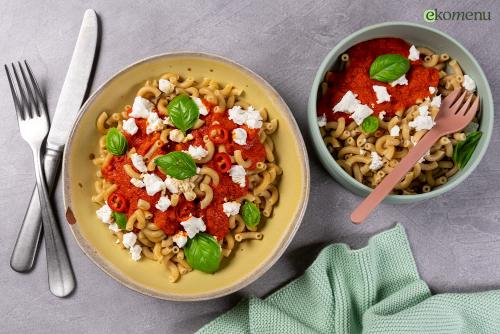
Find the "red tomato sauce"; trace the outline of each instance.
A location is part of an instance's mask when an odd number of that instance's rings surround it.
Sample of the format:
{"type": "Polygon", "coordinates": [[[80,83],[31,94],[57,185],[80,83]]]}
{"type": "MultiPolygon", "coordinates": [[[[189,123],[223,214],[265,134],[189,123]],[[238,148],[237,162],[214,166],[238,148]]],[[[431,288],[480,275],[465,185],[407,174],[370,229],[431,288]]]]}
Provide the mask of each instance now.
{"type": "Polygon", "coordinates": [[[349,56],[349,64],[343,72],[332,72],[328,79],[328,92],[319,100],[317,111],[319,116],[325,114],[328,121],[334,121],[341,117],[345,118],[347,123],[352,121],[348,114],[340,112],[334,113],[332,109],[350,89],[362,103],[367,105],[374,110],[374,115],[378,115],[382,111],[386,111],[386,118],[392,117],[396,111],[405,109],[415,104],[417,100],[430,96],[429,87],[437,87],[439,80],[439,71],[432,67],[428,68],[424,67],[421,60],[410,61],[410,68],[406,75],[409,85],[398,85],[392,88],[389,84],[370,79],[369,70],[372,63],[378,56],[386,54],[400,54],[406,58],[409,54],[410,45],[402,39],[396,38],[381,38],[362,42],[350,48],[347,52],[349,56]],[[391,97],[390,101],[377,104],[377,99],[372,85],[385,86],[391,97]]]}
{"type": "MultiPolygon", "coordinates": [[[[150,203],[151,207],[149,211],[153,214],[153,222],[168,235],[172,235],[183,229],[177,216],[175,209],[187,202],[182,195],[177,206],[162,212],[154,207],[160,197],[160,192],[150,197],[146,192],[145,188],[138,188],[130,183],[130,178],[123,168],[125,164],[133,165],[129,157],[124,156],[113,156],[110,164],[102,169],[103,177],[118,186],[117,192],[127,199],[129,207],[125,213],[129,216],[137,209],[137,200],[142,199],[150,203]]],[[[242,146],[232,142],[231,133],[238,126],[228,119],[227,111],[220,113],[214,113],[212,105],[203,99],[203,101],[210,113],[206,116],[199,117],[206,122],[201,128],[191,131],[194,139],[186,143],[179,144],[170,142],[159,149],[154,155],[157,156],[165,154],[175,150],[179,151],[188,149],[189,145],[206,147],[202,138],[209,132],[210,126],[216,122],[229,132],[229,138],[224,145],[228,154],[233,154],[234,150],[241,149],[244,159],[251,159],[252,163],[249,169],[254,169],[257,162],[264,162],[266,157],[264,147],[259,140],[258,129],[250,129],[245,126],[239,126],[247,130],[247,144],[242,146]]],[[[193,201],[192,216],[201,216],[207,226],[207,232],[220,240],[229,232],[229,219],[223,211],[223,202],[236,200],[248,193],[248,178],[244,188],[233,182],[229,173],[219,174],[220,180],[218,185],[211,184],[213,191],[214,197],[210,205],[202,211],[198,200],[193,201]]],[[[128,141],[128,149],[135,147],[138,154],[144,155],[159,137],[161,133],[155,132],[149,135],[146,134],[146,119],[136,119],[136,123],[139,129],[137,133],[132,136],[123,132],[128,141]]],[[[156,168],[155,173],[164,180],[166,176],[156,168]]],[[[215,170],[214,162],[210,161],[207,165],[215,170]]]]}

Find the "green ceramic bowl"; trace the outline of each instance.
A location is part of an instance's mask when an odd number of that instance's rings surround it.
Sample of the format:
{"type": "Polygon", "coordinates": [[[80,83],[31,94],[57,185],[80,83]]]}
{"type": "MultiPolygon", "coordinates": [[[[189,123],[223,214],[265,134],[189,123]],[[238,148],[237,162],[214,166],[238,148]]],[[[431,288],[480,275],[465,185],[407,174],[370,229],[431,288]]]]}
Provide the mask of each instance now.
{"type": "Polygon", "coordinates": [[[355,180],[336,163],[323,141],[317,123],[316,109],[317,103],[318,89],[327,71],[331,69],[341,54],[357,43],[376,38],[389,37],[398,37],[418,46],[426,46],[438,52],[445,52],[458,60],[465,73],[469,74],[475,80],[477,91],[481,99],[480,122],[480,129],[483,135],[473,155],[467,165],[455,175],[445,184],[432,190],[428,193],[413,195],[389,195],[383,202],[397,204],[411,203],[435,197],[448,191],[455,187],[465,179],[477,166],[485,153],[492,134],[494,113],[493,101],[489,85],[486,77],[480,66],[471,53],[453,38],[442,32],[430,27],[413,23],[403,22],[387,22],[364,28],[352,34],[341,41],[331,50],[321,64],[317,72],[312,86],[308,103],[308,120],[310,133],[317,153],[322,164],[336,181],[355,194],[365,197],[371,192],[370,188],[355,180]]]}

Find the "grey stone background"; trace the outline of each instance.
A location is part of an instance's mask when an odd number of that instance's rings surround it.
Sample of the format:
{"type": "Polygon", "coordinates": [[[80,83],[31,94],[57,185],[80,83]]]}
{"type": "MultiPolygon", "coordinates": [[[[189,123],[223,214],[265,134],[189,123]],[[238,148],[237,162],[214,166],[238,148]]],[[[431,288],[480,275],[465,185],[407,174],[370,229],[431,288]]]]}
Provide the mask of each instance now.
{"type": "MultiPolygon", "coordinates": [[[[302,273],[323,246],[332,242],[345,242],[355,249],[364,246],[370,236],[399,222],[406,227],[421,275],[435,293],[479,291],[500,288],[500,139],[498,121],[487,155],[474,173],[455,190],[434,200],[407,206],[382,205],[365,225],[355,226],[348,221],[349,214],[360,199],[339,186],[327,174],[311,150],[312,191],[306,216],[295,238],[282,258],[268,273],[242,291],[217,300],[193,303],[168,302],[146,297],[121,286],[92,264],[77,246],[65,223],[63,227],[78,282],[77,291],[68,299],[58,299],[48,292],[44,249],[39,253],[37,266],[30,274],[18,274],[9,268],[9,258],[34,182],[31,152],[19,135],[5,75],[0,73],[0,225],[0,332],[77,333],[139,332],[146,333],[191,333],[248,295],[264,296],[302,273]]],[[[92,91],[120,68],[144,57],[159,53],[180,50],[207,51],[233,59],[259,73],[277,89],[293,111],[307,143],[306,104],[313,77],[324,56],[340,39],[365,26],[384,21],[399,20],[423,23],[423,11],[428,8],[447,10],[491,10],[491,22],[437,22],[432,25],[454,37],[473,53],[487,74],[498,106],[500,91],[499,43],[500,37],[500,4],[495,1],[283,1],[262,0],[249,2],[227,0],[209,1],[39,1],[35,0],[15,1],[0,0],[0,64],[27,58],[46,91],[50,110],[54,109],[72,53],[84,10],[93,7],[99,14],[102,25],[102,43],[92,91]]],[[[61,221],[63,222],[61,188],[59,183],[55,199],[61,221]]]]}

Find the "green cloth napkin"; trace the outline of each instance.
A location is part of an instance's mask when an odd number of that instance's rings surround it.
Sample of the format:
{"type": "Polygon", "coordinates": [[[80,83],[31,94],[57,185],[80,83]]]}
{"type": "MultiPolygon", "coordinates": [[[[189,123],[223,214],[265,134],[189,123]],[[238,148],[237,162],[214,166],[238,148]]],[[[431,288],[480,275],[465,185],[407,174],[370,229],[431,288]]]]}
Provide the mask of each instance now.
{"type": "Polygon", "coordinates": [[[307,270],[304,275],[264,299],[251,298],[242,302],[228,312],[200,329],[198,333],[364,333],[469,333],[473,334],[488,333],[500,334],[500,291],[462,294],[449,293],[432,296],[428,287],[419,277],[404,229],[400,224],[371,238],[367,247],[353,251],[343,244],[331,245],[323,249],[315,261],[307,270]]]}

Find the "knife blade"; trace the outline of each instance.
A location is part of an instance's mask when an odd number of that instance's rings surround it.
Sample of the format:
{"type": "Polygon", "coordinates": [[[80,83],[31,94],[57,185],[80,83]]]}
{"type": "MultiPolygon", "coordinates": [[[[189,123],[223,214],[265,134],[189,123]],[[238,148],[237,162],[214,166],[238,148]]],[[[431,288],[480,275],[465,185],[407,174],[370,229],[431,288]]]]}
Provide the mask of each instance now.
{"type": "MultiPolygon", "coordinates": [[[[91,74],[98,43],[99,28],[97,15],[94,10],[88,9],[85,13],[67,74],[65,78],[56,108],[47,140],[44,162],[46,181],[50,191],[53,190],[57,176],[64,146],[85,96],[91,74]]],[[[12,269],[19,272],[24,272],[32,269],[41,235],[41,210],[36,185],[34,190],[13,250],[10,263],[12,269]]]]}

